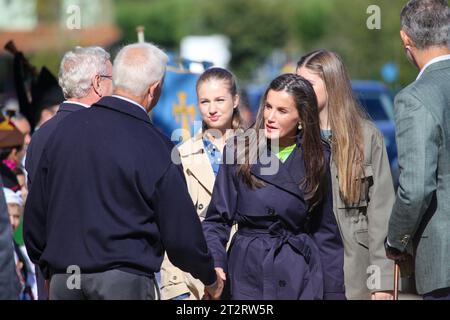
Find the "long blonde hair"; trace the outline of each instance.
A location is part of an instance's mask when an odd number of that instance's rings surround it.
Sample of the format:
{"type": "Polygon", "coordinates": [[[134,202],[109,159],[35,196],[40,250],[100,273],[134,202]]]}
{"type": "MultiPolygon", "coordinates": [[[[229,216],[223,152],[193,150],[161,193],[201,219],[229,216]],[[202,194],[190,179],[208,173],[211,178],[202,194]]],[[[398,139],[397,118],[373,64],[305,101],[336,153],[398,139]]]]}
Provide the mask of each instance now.
{"type": "Polygon", "coordinates": [[[367,115],[358,103],[353,94],[349,77],[341,58],[336,53],[325,50],[317,50],[302,57],[297,64],[297,70],[303,67],[316,74],[324,81],[326,88],[328,97],[328,119],[332,132],[331,144],[333,160],[337,166],[340,195],[343,201],[347,204],[353,204],[358,203],[361,197],[361,177],[363,172],[364,152],[363,122],[368,119],[367,115]]]}

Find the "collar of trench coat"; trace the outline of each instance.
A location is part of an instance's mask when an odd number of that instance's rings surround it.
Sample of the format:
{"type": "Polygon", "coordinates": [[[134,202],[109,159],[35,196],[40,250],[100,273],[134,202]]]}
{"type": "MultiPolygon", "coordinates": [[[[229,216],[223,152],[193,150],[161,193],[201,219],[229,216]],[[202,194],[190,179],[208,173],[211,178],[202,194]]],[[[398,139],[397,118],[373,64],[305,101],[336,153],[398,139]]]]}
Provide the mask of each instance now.
{"type": "Polygon", "coordinates": [[[206,190],[211,195],[213,190],[215,179],[214,173],[210,164],[209,159],[204,148],[202,137],[202,131],[199,131],[195,136],[189,139],[179,147],[180,155],[184,171],[193,176],[206,190]]]}

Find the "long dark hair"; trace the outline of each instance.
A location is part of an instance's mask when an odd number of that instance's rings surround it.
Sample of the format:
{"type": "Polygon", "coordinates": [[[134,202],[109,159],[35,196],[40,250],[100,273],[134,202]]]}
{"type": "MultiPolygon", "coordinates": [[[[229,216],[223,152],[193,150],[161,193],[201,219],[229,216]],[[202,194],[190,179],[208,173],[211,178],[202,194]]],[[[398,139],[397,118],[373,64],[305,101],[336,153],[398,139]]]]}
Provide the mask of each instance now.
{"type": "MultiPolygon", "coordinates": [[[[253,188],[263,187],[263,183],[255,177],[251,175],[250,168],[250,163],[252,160],[252,156],[245,156],[251,154],[253,149],[261,149],[261,142],[267,143],[266,139],[258,136],[264,129],[264,110],[268,93],[271,90],[279,92],[284,91],[290,94],[294,100],[298,111],[302,126],[302,138],[301,147],[303,154],[305,173],[305,178],[301,183],[300,187],[304,190],[305,197],[313,208],[321,200],[323,195],[323,183],[326,171],[326,162],[324,154],[324,145],[321,139],[320,130],[317,100],[314,90],[310,83],[302,77],[295,74],[283,74],[274,79],[267,88],[261,102],[254,126],[251,128],[258,137],[250,137],[245,145],[244,154],[246,162],[238,165],[238,173],[249,186],[253,188]],[[257,148],[249,148],[252,145],[259,144],[257,148]]],[[[238,149],[237,155],[238,159],[240,158],[238,149]]]]}
{"type": "MultiPolygon", "coordinates": [[[[197,79],[196,89],[198,93],[199,86],[203,83],[207,81],[214,80],[220,80],[224,81],[228,84],[229,92],[234,98],[238,93],[237,83],[236,78],[231,72],[223,68],[215,67],[208,69],[202,73],[198,80],[197,79]]],[[[236,130],[241,127],[242,121],[239,110],[239,105],[233,109],[232,122],[232,129],[236,130]]]]}

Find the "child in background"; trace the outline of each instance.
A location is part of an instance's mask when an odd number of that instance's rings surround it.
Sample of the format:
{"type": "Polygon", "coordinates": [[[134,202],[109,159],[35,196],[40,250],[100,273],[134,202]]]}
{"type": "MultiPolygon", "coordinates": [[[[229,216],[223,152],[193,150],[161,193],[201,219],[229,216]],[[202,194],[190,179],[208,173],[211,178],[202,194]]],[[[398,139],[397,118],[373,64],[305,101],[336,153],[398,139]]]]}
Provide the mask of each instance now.
{"type": "MultiPolygon", "coordinates": [[[[34,264],[30,261],[24,245],[20,246],[13,240],[15,253],[16,270],[22,285],[22,288],[19,299],[22,300],[34,300],[37,295],[37,290],[34,264]]],[[[23,205],[22,192],[19,190],[16,192],[9,188],[3,188],[4,193],[8,209],[8,211],[13,232],[16,231],[20,224],[21,218],[23,211],[23,205]]]]}

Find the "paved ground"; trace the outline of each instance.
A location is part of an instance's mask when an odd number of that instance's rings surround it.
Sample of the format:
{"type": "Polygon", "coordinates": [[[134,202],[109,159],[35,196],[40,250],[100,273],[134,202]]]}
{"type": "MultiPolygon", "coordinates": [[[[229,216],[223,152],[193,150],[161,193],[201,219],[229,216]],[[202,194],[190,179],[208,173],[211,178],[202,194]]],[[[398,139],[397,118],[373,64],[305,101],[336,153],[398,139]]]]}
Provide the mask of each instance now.
{"type": "Polygon", "coordinates": [[[399,293],[399,300],[422,300],[422,296],[417,295],[413,294],[405,293],[399,293]]]}

